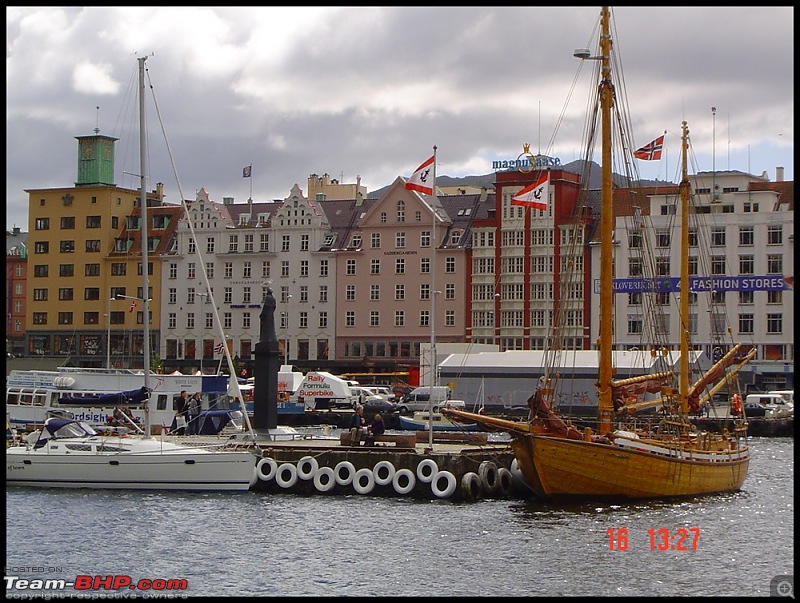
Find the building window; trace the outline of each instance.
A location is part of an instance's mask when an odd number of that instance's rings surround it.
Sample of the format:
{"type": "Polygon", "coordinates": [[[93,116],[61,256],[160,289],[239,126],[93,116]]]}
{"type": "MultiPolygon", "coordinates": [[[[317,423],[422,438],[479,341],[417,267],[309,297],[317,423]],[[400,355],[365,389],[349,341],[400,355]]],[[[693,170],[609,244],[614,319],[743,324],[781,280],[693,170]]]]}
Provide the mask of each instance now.
{"type": "Polygon", "coordinates": [[[90,264],[85,264],[85,276],[94,277],[100,276],[100,264],[94,263],[90,264]]]}
{"type": "Polygon", "coordinates": [[[380,259],[372,259],[371,261],[370,270],[370,274],[375,275],[379,275],[380,273],[380,259]]]}
{"type": "Polygon", "coordinates": [[[739,255],[739,271],[740,275],[749,275],[754,274],[754,256],[750,255],[739,255]]]}
{"type": "Polygon", "coordinates": [[[374,311],[370,311],[370,327],[379,327],[380,325],[380,312],[378,311],[372,310],[374,311]]]}
{"type": "Polygon", "coordinates": [[[782,244],[782,230],[783,226],[780,224],[776,225],[768,225],[767,245],[778,245],[782,244]]]}
{"type": "Polygon", "coordinates": [[[357,275],[356,274],[356,260],[354,259],[350,259],[346,260],[346,275],[351,276],[357,275]]]}
{"type": "Polygon", "coordinates": [[[345,314],[345,326],[348,327],[355,327],[355,311],[347,311],[345,314]]]}
{"type": "Polygon", "coordinates": [[[782,333],[782,314],[775,313],[773,314],[767,314],[767,333],[774,334],[778,334],[782,333]]]}
{"type": "Polygon", "coordinates": [[[207,242],[207,247],[206,252],[210,254],[214,254],[215,252],[215,238],[213,237],[208,237],[207,242]]]}
{"type": "Polygon", "coordinates": [[[426,310],[421,310],[419,317],[419,327],[426,327],[430,326],[430,311],[426,310]]]}
{"type": "Polygon", "coordinates": [[[711,247],[721,247],[725,246],[725,227],[714,227],[711,231],[711,247]]]}
{"type": "Polygon", "coordinates": [[[356,289],[355,285],[350,284],[346,285],[345,294],[345,301],[355,301],[356,297],[356,289]]]}
{"type": "Polygon", "coordinates": [[[60,245],[59,247],[61,253],[73,253],[75,250],[75,242],[72,240],[66,240],[64,241],[60,241],[60,245]]]}
{"type": "Polygon", "coordinates": [[[396,213],[397,223],[401,223],[405,222],[405,212],[406,210],[404,201],[401,200],[397,202],[397,209],[396,213]]]}
{"type": "Polygon", "coordinates": [[[70,277],[74,276],[74,264],[61,264],[59,267],[59,276],[64,277],[70,277]]]}
{"type": "Polygon", "coordinates": [[[405,312],[400,310],[395,311],[394,326],[397,327],[401,327],[405,326],[405,312]]]}
{"type": "Polygon", "coordinates": [[[430,258],[421,258],[420,263],[420,273],[427,274],[431,272],[431,262],[430,258]]]}
{"type": "Polygon", "coordinates": [[[75,217],[61,217],[60,222],[60,227],[62,230],[69,229],[75,229],[75,217]]]}
{"type": "Polygon", "coordinates": [[[42,230],[49,230],[49,218],[36,218],[35,223],[35,230],[39,231],[42,230]]]}
{"type": "Polygon", "coordinates": [[[370,287],[370,300],[373,301],[379,301],[380,299],[380,285],[376,284],[372,284],[370,287]]]}
{"type": "Polygon", "coordinates": [[[371,248],[376,249],[380,248],[381,246],[381,233],[371,233],[371,248]]]}
{"type": "Polygon", "coordinates": [[[397,258],[395,261],[395,273],[398,274],[405,274],[405,259],[401,258],[397,258]]]}
{"type": "Polygon", "coordinates": [[[405,286],[402,284],[395,284],[395,301],[401,301],[405,300],[405,286]]]}
{"type": "Polygon", "coordinates": [[[444,326],[449,327],[454,327],[456,323],[455,318],[455,310],[445,310],[445,321],[444,326]]]}
{"type": "Polygon", "coordinates": [[[783,274],[782,261],[782,255],[771,254],[767,256],[767,270],[768,274],[783,274]]]}

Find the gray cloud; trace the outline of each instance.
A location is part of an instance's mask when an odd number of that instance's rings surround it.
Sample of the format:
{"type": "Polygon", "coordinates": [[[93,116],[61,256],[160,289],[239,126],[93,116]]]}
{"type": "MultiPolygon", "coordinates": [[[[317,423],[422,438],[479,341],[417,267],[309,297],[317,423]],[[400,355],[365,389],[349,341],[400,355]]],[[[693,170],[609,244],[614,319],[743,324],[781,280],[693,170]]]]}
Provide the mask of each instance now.
{"type": "MultiPolygon", "coordinates": [[[[7,11],[7,222],[27,228],[27,189],[71,186],[77,174],[77,136],[91,134],[94,128],[120,139],[117,145],[117,185],[135,187],[138,161],[135,98],[136,56],[152,54],[146,63],[158,106],[148,105],[151,183],[164,182],[170,202],[181,196],[157,125],[161,117],[184,198],[204,186],[216,201],[227,195],[244,202],[252,185],[255,200],[284,198],[295,183],[305,188],[308,175],[326,173],[353,183],[358,175],[371,191],[410,173],[438,145],[438,173],[453,176],[490,173],[492,159],[517,157],[524,142],[544,151],[564,110],[552,154],[568,162],[578,156],[590,64],[584,66],[567,110],[564,106],[580,64],[572,55],[574,48],[591,47],[599,7],[300,7],[123,8],[9,7],[7,11]],[[241,167],[253,163],[253,180],[242,179],[241,167]]],[[[785,166],[785,178],[793,180],[793,7],[620,7],[614,12],[615,45],[624,66],[625,82],[618,82],[618,93],[626,93],[637,143],[641,145],[668,129],[666,161],[639,163],[642,178],[674,179],[680,121],[688,120],[699,170],[734,169],[775,177],[775,166],[785,166]]]]}

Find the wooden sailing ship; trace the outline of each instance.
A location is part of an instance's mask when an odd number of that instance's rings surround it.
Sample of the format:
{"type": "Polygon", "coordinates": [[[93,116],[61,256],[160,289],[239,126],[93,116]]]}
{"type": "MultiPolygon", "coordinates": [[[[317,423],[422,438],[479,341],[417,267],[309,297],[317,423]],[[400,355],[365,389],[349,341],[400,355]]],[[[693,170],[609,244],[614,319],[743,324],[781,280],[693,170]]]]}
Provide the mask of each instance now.
{"type": "MultiPolygon", "coordinates": [[[[699,495],[739,490],[746,478],[750,457],[744,416],[737,422],[731,432],[710,433],[697,429],[688,418],[716,395],[732,394],[736,373],[756,352],[734,345],[706,371],[700,372],[697,363],[690,368],[690,358],[699,358],[689,347],[689,276],[688,261],[690,184],[687,171],[688,126],[682,125],[682,169],[679,204],[674,213],[680,220],[681,267],[680,286],[674,301],[679,310],[681,337],[677,373],[668,344],[654,344],[650,351],[653,358],[664,357],[664,362],[654,362],[655,373],[621,380],[614,380],[614,296],[613,287],[615,222],[612,181],[612,113],[617,97],[612,80],[610,9],[602,8],[598,56],[590,57],[588,51],[575,53],[580,58],[599,61],[597,97],[601,127],[602,155],[602,180],[600,217],[599,366],[597,382],[598,412],[596,428],[575,426],[558,415],[556,385],[563,379],[557,328],[552,339],[552,360],[528,402],[530,413],[528,421],[516,422],[443,407],[442,413],[461,421],[476,421],[488,428],[510,432],[513,450],[526,485],[540,498],[580,497],[584,498],[641,499],[699,495]],[[644,421],[635,417],[646,409],[650,414],[644,421]],[[689,378],[692,374],[699,375],[690,386],[689,378]]],[[[646,310],[658,311],[657,303],[646,310]]],[[[565,275],[562,286],[569,281],[565,275]]]]}

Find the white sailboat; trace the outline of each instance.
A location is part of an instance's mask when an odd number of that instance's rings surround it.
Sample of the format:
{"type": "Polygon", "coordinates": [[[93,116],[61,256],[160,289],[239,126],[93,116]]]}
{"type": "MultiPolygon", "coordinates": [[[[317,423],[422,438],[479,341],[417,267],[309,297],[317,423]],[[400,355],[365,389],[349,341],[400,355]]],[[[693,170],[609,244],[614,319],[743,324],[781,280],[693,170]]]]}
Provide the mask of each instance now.
{"type": "MultiPolygon", "coordinates": [[[[20,443],[6,449],[6,485],[13,486],[64,488],[147,489],[197,491],[247,491],[257,480],[254,453],[247,451],[185,445],[154,438],[151,434],[151,419],[148,405],[144,405],[145,433],[141,435],[99,435],[88,423],[70,418],[48,418],[41,429],[32,433],[20,443]]],[[[142,241],[142,266],[147,267],[147,223],[144,80],[144,65],[146,58],[142,56],[139,61],[139,87],[142,241]]],[[[148,272],[145,268],[143,272],[144,337],[143,342],[144,366],[143,387],[148,393],[152,392],[149,367],[150,359],[148,272]]]]}

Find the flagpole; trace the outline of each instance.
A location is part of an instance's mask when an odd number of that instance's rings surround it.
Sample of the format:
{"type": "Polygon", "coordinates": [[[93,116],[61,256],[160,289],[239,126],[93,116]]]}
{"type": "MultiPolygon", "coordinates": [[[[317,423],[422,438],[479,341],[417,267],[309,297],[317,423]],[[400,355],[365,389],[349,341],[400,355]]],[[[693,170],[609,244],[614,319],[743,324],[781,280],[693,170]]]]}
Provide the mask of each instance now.
{"type": "Polygon", "coordinates": [[[429,414],[428,418],[429,428],[429,449],[433,451],[433,405],[437,390],[438,382],[438,373],[436,363],[436,338],[435,334],[436,324],[436,258],[437,243],[436,230],[436,205],[435,201],[437,197],[436,182],[437,146],[433,145],[433,170],[431,207],[432,211],[432,240],[431,293],[431,356],[430,360],[431,378],[432,385],[429,400],[429,414]]]}
{"type": "Polygon", "coordinates": [[[252,163],[251,161],[250,168],[250,179],[249,177],[250,183],[250,192],[249,199],[252,200],[252,194],[253,188],[252,181],[253,183],[252,170],[252,163]]]}

